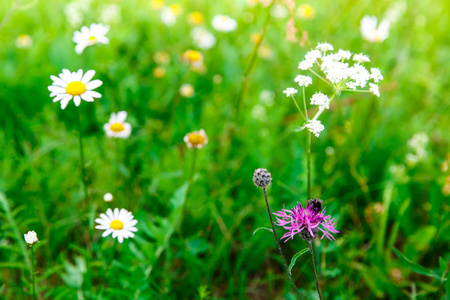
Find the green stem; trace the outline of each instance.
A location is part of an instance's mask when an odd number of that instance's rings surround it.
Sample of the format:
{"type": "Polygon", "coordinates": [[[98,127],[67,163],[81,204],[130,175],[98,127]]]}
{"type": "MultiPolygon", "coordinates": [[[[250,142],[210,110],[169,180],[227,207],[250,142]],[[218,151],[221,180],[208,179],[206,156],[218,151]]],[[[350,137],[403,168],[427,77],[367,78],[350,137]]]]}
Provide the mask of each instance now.
{"type": "Polygon", "coordinates": [[[303,86],[303,102],[305,111],[306,119],[307,120],[309,120],[308,112],[307,111],[305,91],[305,86],[303,86]]]}
{"type": "Polygon", "coordinates": [[[308,69],[315,75],[326,83],[331,85],[333,84],[318,74],[314,71],[313,70],[312,68],[308,69]]]}
{"type": "Polygon", "coordinates": [[[266,205],[272,228],[272,230],[278,249],[284,265],[286,273],[288,275],[293,288],[297,295],[299,299],[303,299],[302,298],[289,270],[284,256],[277,236],[276,233],[270,209],[268,202],[267,196],[266,187],[263,187],[264,194],[266,203],[266,205]]]}
{"type": "Polygon", "coordinates": [[[311,132],[308,132],[308,137],[307,142],[308,146],[307,153],[307,195],[308,199],[311,199],[311,154],[312,140],[312,136],[311,132]]]}
{"type": "Polygon", "coordinates": [[[241,105],[244,97],[245,92],[246,92],[249,79],[253,71],[257,59],[257,54],[258,50],[264,39],[271,16],[271,9],[275,1],[273,1],[271,5],[267,9],[267,14],[262,30],[261,37],[254,47],[250,56],[245,70],[236,105],[236,119],[240,118],[239,117],[241,105]]]}
{"type": "Polygon", "coordinates": [[[32,286],[33,300],[37,299],[36,298],[35,291],[35,280],[34,263],[34,257],[33,246],[31,246],[31,264],[32,286]]]}
{"type": "Polygon", "coordinates": [[[313,270],[315,278],[316,286],[319,296],[320,300],[324,300],[323,299],[320,289],[319,285],[318,278],[316,271],[314,259],[313,249],[311,241],[309,241],[309,248],[311,256],[313,268],[313,270]]]}
{"type": "Polygon", "coordinates": [[[196,148],[192,149],[194,150],[193,158],[191,168],[189,179],[189,180],[190,185],[193,181],[193,179],[195,172],[195,168],[197,157],[197,155],[198,149],[194,149],[196,148]]]}
{"type": "Polygon", "coordinates": [[[293,95],[291,95],[291,97],[296,106],[298,110],[301,114],[304,119],[307,120],[308,120],[306,116],[304,115],[295,99],[293,95]]]}
{"type": "Polygon", "coordinates": [[[79,109],[77,109],[78,111],[78,115],[79,135],[79,150],[80,154],[81,172],[81,177],[83,185],[84,192],[85,198],[86,204],[88,200],[88,189],[86,179],[85,166],[84,159],[83,144],[82,137],[81,118],[81,113],[79,109]]]}

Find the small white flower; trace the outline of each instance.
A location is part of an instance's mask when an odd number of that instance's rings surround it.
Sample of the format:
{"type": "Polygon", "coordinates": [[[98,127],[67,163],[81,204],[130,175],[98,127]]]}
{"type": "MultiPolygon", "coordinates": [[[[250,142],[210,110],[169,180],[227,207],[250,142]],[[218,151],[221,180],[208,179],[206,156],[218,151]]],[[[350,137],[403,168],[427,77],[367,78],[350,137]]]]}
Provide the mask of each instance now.
{"type": "Polygon", "coordinates": [[[354,61],[358,63],[370,62],[370,58],[368,56],[361,54],[354,54],[353,58],[353,62],[354,61]]]}
{"type": "Polygon", "coordinates": [[[200,129],[199,131],[196,131],[186,134],[184,138],[184,142],[187,144],[188,148],[195,148],[200,149],[208,143],[208,139],[206,134],[204,130],[200,129]]]}
{"type": "Polygon", "coordinates": [[[195,91],[193,86],[190,84],[186,84],[188,83],[181,85],[180,89],[179,91],[182,96],[185,97],[189,98],[193,96],[195,91]]]}
{"type": "Polygon", "coordinates": [[[360,27],[363,38],[372,43],[377,42],[379,43],[384,41],[388,37],[389,33],[390,22],[387,20],[382,20],[377,28],[377,18],[374,16],[364,16],[361,21],[361,25],[360,27]]]}
{"type": "Polygon", "coordinates": [[[307,52],[305,56],[305,60],[310,60],[314,62],[319,58],[321,58],[322,54],[321,51],[317,50],[311,50],[307,52]]]}
{"type": "Polygon", "coordinates": [[[319,137],[320,133],[324,130],[324,127],[319,120],[309,120],[307,124],[305,126],[307,129],[317,137],[319,137]]]}
{"type": "Polygon", "coordinates": [[[380,95],[379,88],[377,84],[369,83],[370,88],[369,91],[374,95],[378,97],[380,97],[380,95]]]}
{"type": "Polygon", "coordinates": [[[298,68],[302,70],[306,70],[313,67],[315,61],[311,60],[306,60],[306,59],[302,61],[299,64],[298,68]]]}
{"type": "Polygon", "coordinates": [[[133,233],[138,231],[135,226],[138,221],[134,219],[132,213],[124,209],[115,208],[113,212],[109,207],[105,214],[101,212],[100,217],[95,220],[98,225],[95,226],[95,228],[101,230],[105,230],[101,236],[105,237],[112,233],[112,237],[118,239],[119,243],[123,243],[124,238],[127,239],[136,235],[133,233]]]}
{"type": "Polygon", "coordinates": [[[121,20],[121,7],[117,4],[110,4],[102,8],[101,11],[100,20],[104,23],[119,23],[121,20]]]}
{"type": "Polygon", "coordinates": [[[251,117],[262,122],[268,121],[267,120],[267,109],[263,106],[259,104],[257,104],[252,108],[251,113],[251,117]]]}
{"type": "Polygon", "coordinates": [[[350,59],[352,54],[351,53],[350,51],[346,50],[339,49],[337,53],[337,54],[340,58],[345,60],[346,59],[350,59]]]}
{"type": "Polygon", "coordinates": [[[320,110],[329,109],[330,100],[327,96],[320,92],[316,92],[311,98],[310,103],[312,105],[318,105],[320,110]]]}
{"type": "Polygon", "coordinates": [[[270,13],[273,18],[276,18],[281,19],[286,18],[289,14],[289,12],[285,5],[279,4],[275,4],[271,9],[270,13]]]}
{"type": "Polygon", "coordinates": [[[332,51],[334,50],[333,46],[331,44],[327,43],[320,43],[316,46],[316,50],[317,49],[323,52],[332,51]]]}
{"type": "Polygon", "coordinates": [[[275,92],[271,90],[262,90],[260,93],[259,98],[262,103],[267,106],[272,106],[274,103],[275,96],[275,92]]]}
{"type": "Polygon", "coordinates": [[[103,198],[105,202],[111,202],[113,200],[113,196],[112,194],[108,192],[109,193],[104,194],[103,198]]]}
{"type": "Polygon", "coordinates": [[[236,30],[237,26],[237,22],[233,19],[228,16],[219,14],[220,15],[217,15],[213,18],[212,23],[213,28],[217,30],[217,31],[226,32],[230,32],[236,30]]]}
{"type": "Polygon", "coordinates": [[[212,48],[216,43],[216,39],[214,35],[205,29],[200,27],[196,27],[191,30],[191,36],[196,46],[202,49],[207,49],[205,50],[212,48]]]}
{"type": "Polygon", "coordinates": [[[414,134],[412,138],[408,141],[408,145],[414,149],[424,148],[428,143],[429,139],[427,135],[425,133],[421,132],[414,134]]]}
{"type": "Polygon", "coordinates": [[[82,53],[86,47],[97,44],[109,44],[109,39],[105,35],[109,30],[109,26],[101,24],[91,24],[89,28],[85,26],[82,27],[80,31],[74,31],[73,41],[77,44],[74,51],[78,54],[82,53]]]}
{"type": "Polygon", "coordinates": [[[110,119],[108,123],[104,125],[104,130],[107,136],[109,137],[120,138],[125,139],[129,137],[132,129],[130,124],[125,122],[125,121],[127,117],[127,112],[125,111],[121,111],[116,114],[117,113],[112,113],[110,119]]]}
{"type": "Polygon", "coordinates": [[[356,82],[352,81],[348,81],[347,80],[346,85],[349,89],[356,90],[357,88],[356,82]]]}
{"type": "Polygon", "coordinates": [[[375,83],[378,83],[379,81],[384,79],[379,69],[377,68],[373,68],[369,69],[371,70],[370,78],[374,80],[375,83]]]}
{"type": "Polygon", "coordinates": [[[307,87],[308,85],[312,84],[312,78],[308,76],[301,75],[297,75],[294,80],[294,82],[296,82],[301,86],[307,87]]]}
{"type": "Polygon", "coordinates": [[[50,97],[54,97],[53,102],[61,101],[61,109],[65,109],[72,97],[76,106],[80,105],[82,99],[88,102],[93,102],[95,98],[100,98],[101,94],[92,90],[102,85],[102,81],[98,80],[98,79],[91,81],[96,72],[92,70],[87,71],[83,76],[83,70],[80,69],[76,72],[71,72],[64,68],[58,77],[52,75],[50,77],[53,81],[52,85],[48,87],[49,91],[51,92],[50,97]]]}
{"type": "Polygon", "coordinates": [[[367,82],[370,78],[370,74],[366,68],[361,65],[356,64],[351,67],[350,67],[348,71],[349,77],[353,80],[354,80],[356,85],[362,88],[366,86],[367,82]]]}
{"type": "Polygon", "coordinates": [[[37,235],[35,231],[29,231],[28,233],[24,234],[24,238],[26,242],[30,247],[39,241],[37,237],[37,235]]]}
{"type": "Polygon", "coordinates": [[[22,49],[31,47],[33,43],[32,37],[30,35],[26,34],[21,34],[16,38],[15,43],[17,48],[21,48],[22,49]]]}
{"type": "Polygon", "coordinates": [[[177,16],[173,9],[172,9],[169,7],[164,7],[161,11],[160,17],[162,22],[166,25],[169,26],[173,26],[176,22],[177,16]]]}
{"type": "Polygon", "coordinates": [[[286,94],[286,97],[291,97],[289,96],[294,95],[298,92],[295,88],[289,87],[287,89],[282,92],[286,94]]]}

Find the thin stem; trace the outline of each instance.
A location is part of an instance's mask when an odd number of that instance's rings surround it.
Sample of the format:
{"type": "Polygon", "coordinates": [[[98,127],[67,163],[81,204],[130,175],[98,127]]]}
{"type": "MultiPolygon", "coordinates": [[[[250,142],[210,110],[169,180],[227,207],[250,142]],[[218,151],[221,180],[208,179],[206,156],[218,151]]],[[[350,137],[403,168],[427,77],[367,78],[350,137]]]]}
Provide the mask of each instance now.
{"type": "Polygon", "coordinates": [[[275,2],[274,0],[268,8],[268,12],[262,29],[261,38],[256,42],[254,47],[250,56],[245,70],[236,105],[236,120],[239,117],[240,109],[247,87],[249,79],[253,71],[257,59],[257,53],[260,46],[265,36],[269,22],[271,18],[271,8],[275,2]]]}
{"type": "Polygon", "coordinates": [[[318,278],[316,271],[315,264],[314,260],[313,249],[311,241],[309,241],[309,248],[311,256],[313,267],[314,274],[315,278],[316,286],[319,296],[320,300],[324,299],[323,298],[320,289],[319,285],[318,278]]]}
{"type": "Polygon", "coordinates": [[[189,183],[191,184],[192,183],[195,172],[195,168],[197,156],[198,149],[194,149],[196,148],[192,149],[194,150],[193,158],[191,168],[189,179],[189,183]]]}
{"type": "Polygon", "coordinates": [[[85,198],[86,204],[88,200],[88,191],[87,186],[85,169],[84,158],[83,146],[82,137],[81,118],[81,113],[79,109],[77,109],[78,111],[78,115],[79,135],[79,150],[80,154],[81,172],[81,177],[83,185],[84,192],[85,198]]]}
{"type": "Polygon", "coordinates": [[[32,279],[32,288],[33,298],[34,300],[36,299],[35,290],[35,280],[34,263],[34,257],[33,246],[31,246],[31,263],[32,279]]]}
{"type": "Polygon", "coordinates": [[[312,138],[312,136],[311,132],[308,132],[308,137],[307,142],[308,140],[307,159],[307,195],[308,199],[311,199],[311,157],[312,138]]]}
{"type": "Polygon", "coordinates": [[[301,114],[304,119],[307,120],[308,120],[301,110],[293,95],[291,95],[291,97],[296,106],[298,110],[301,114]]]}
{"type": "Polygon", "coordinates": [[[299,291],[295,283],[289,270],[284,256],[280,245],[277,237],[270,209],[268,202],[266,189],[267,188],[263,187],[264,194],[268,213],[270,220],[275,240],[281,257],[287,274],[288,275],[293,288],[299,298],[299,299],[303,299],[301,296],[299,291]]]}
{"type": "Polygon", "coordinates": [[[370,92],[369,90],[359,90],[345,89],[341,89],[341,91],[357,92],[367,93],[371,93],[370,92]]]}
{"type": "Polygon", "coordinates": [[[309,118],[306,105],[305,86],[303,86],[303,102],[305,111],[306,119],[307,120],[309,120],[309,118]]]}
{"type": "Polygon", "coordinates": [[[328,84],[332,85],[333,84],[318,74],[314,71],[313,70],[312,68],[308,69],[315,75],[322,80],[328,84]]]}

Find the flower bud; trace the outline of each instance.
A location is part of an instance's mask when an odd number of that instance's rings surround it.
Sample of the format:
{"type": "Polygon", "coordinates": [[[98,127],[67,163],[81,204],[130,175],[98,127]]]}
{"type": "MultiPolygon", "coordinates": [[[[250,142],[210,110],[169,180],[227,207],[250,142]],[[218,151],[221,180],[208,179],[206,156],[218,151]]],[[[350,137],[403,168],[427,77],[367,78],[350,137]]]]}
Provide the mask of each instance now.
{"type": "Polygon", "coordinates": [[[24,234],[24,238],[26,242],[30,247],[39,241],[37,237],[37,235],[35,231],[30,231],[26,234],[24,234]]]}
{"type": "Polygon", "coordinates": [[[267,186],[271,183],[272,177],[271,179],[271,175],[266,169],[260,168],[256,170],[255,171],[253,177],[253,181],[256,186],[259,187],[263,188],[267,186]]]}

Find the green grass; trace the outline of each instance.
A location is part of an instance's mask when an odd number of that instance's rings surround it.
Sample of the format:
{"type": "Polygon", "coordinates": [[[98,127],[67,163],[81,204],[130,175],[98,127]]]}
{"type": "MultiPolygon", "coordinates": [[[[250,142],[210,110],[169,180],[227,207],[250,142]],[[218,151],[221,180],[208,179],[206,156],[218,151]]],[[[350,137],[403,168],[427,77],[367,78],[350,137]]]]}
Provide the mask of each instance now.
{"type": "MultiPolygon", "coordinates": [[[[0,31],[0,299],[31,299],[31,255],[22,234],[35,229],[41,242],[34,246],[37,294],[42,299],[296,299],[270,232],[263,229],[252,236],[258,227],[270,227],[262,191],[253,185],[252,176],[255,168],[267,168],[274,178],[268,192],[272,212],[307,200],[306,133],[292,131],[304,123],[291,100],[281,93],[300,72],[296,67],[309,48],[324,40],[342,49],[371,56],[370,67],[379,67],[383,75],[380,99],[364,93],[342,93],[339,98],[343,112],[342,118],[334,106],[320,117],[326,128],[319,138],[313,138],[312,195],[324,199],[328,213],[339,219],[336,241],[316,240],[317,266],[325,299],[450,299],[450,284],[445,272],[450,258],[450,193],[443,188],[450,173],[442,168],[450,153],[450,83],[449,2],[408,0],[406,10],[383,43],[373,45],[360,38],[359,23],[364,14],[382,16],[393,1],[311,1],[317,15],[311,20],[296,19],[296,24],[308,32],[309,42],[303,47],[285,40],[286,19],[271,18],[263,44],[271,48],[272,56],[266,60],[258,56],[237,118],[236,106],[247,61],[254,47],[249,35],[262,30],[268,8],[248,6],[245,1],[180,1],[184,11],[172,28],[164,25],[147,0],[92,1],[84,16],[83,26],[98,21],[105,3],[120,5],[121,21],[110,24],[110,45],[88,47],[82,55],[75,54],[72,34],[82,26],[70,26],[63,12],[68,1],[40,1],[23,10],[15,10],[0,31]],[[64,68],[96,71],[95,78],[102,80],[101,99],[75,107],[72,100],[64,111],[49,96],[50,75],[57,75],[64,68]],[[217,45],[203,53],[207,70],[205,74],[191,72],[179,61],[182,53],[193,46],[185,16],[196,9],[205,14],[206,28],[216,35],[217,45]],[[139,220],[137,236],[120,244],[94,228],[94,219],[109,207],[127,208],[139,220]],[[133,129],[130,139],[118,141],[106,138],[103,128],[110,114],[125,109],[133,129]],[[193,153],[182,140],[187,132],[204,128],[210,142],[198,152],[194,177],[189,183],[193,153]],[[415,165],[407,164],[408,142],[419,131],[428,135],[427,157],[415,165]],[[86,202],[80,177],[77,108],[81,115],[89,198],[86,202]],[[212,30],[210,19],[221,12],[238,20],[238,31],[222,33],[212,30]],[[172,58],[160,80],[151,75],[157,65],[152,57],[156,51],[167,51],[172,58]],[[17,49],[15,39],[23,33],[31,35],[34,44],[28,49],[17,49]],[[195,86],[195,97],[187,99],[177,95],[181,82],[195,86]],[[274,105],[261,101],[259,95],[264,89],[275,92],[274,105]],[[105,192],[115,195],[112,203],[103,202],[105,192]],[[223,77],[221,84],[212,82],[216,73],[223,77]],[[404,171],[394,172],[392,166],[404,165],[404,171]],[[251,12],[254,21],[245,22],[251,12]]],[[[317,299],[310,256],[302,255],[291,271],[305,299],[317,299]]],[[[288,260],[308,245],[299,238],[281,245],[288,260]]],[[[315,90],[330,94],[329,87],[316,79],[307,90],[308,99],[315,90]]],[[[0,2],[0,20],[6,15],[14,1],[8,0],[0,2]]]]}

